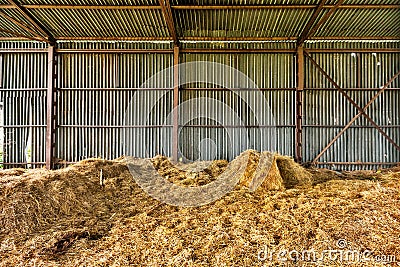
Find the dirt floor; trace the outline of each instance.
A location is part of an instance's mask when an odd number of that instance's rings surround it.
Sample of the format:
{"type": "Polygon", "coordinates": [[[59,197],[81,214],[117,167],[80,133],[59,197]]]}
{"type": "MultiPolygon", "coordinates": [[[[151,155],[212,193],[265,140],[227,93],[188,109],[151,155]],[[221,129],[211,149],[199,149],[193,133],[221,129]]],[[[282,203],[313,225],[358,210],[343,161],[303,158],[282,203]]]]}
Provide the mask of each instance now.
{"type": "MultiPolygon", "coordinates": [[[[304,169],[287,156],[276,156],[271,164],[271,170],[262,185],[252,193],[248,188],[256,172],[261,153],[247,150],[246,172],[234,190],[220,199],[206,206],[183,208],[164,204],[148,196],[134,181],[123,158],[114,160],[88,159],[60,170],[50,171],[43,169],[13,169],[0,171],[0,266],[400,266],[394,259],[400,260],[400,166],[389,170],[349,172],[340,173],[322,169],[304,169]],[[315,251],[316,261],[303,256],[311,251],[315,251]],[[348,252],[360,252],[358,259],[369,261],[357,262],[357,257],[348,252]]],[[[151,160],[158,172],[168,180],[181,186],[193,187],[214,182],[228,167],[228,162],[222,160],[186,166],[182,164],[175,166],[166,157],[158,156],[151,160]]]]}

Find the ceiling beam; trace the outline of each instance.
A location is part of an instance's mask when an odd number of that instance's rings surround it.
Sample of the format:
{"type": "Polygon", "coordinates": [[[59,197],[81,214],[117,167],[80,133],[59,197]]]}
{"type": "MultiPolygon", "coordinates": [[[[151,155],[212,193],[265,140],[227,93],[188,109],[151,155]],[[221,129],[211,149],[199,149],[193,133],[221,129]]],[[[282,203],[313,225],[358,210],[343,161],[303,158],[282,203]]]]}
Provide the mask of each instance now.
{"type": "Polygon", "coordinates": [[[23,22],[20,21],[11,17],[4,13],[5,12],[0,11],[0,16],[11,22],[16,25],[22,28],[35,36],[37,36],[38,38],[45,39],[42,37],[37,35],[40,35],[35,31],[28,25],[23,22]]]}
{"type": "Polygon", "coordinates": [[[297,46],[301,46],[303,44],[304,40],[306,40],[309,34],[311,28],[314,24],[323,9],[323,7],[327,0],[321,0],[320,4],[318,5],[310,19],[308,21],[299,38],[298,37],[297,46]]]}
{"type": "MultiPolygon", "coordinates": [[[[176,5],[171,7],[173,9],[186,10],[217,10],[236,9],[240,10],[251,9],[315,9],[320,5],[195,5],[176,5]]],[[[383,5],[371,4],[369,5],[342,5],[338,8],[343,9],[400,9],[400,5],[383,5]]],[[[323,5],[322,8],[327,9],[333,8],[335,5],[323,5]]]]}
{"type": "Polygon", "coordinates": [[[172,41],[172,37],[141,37],[143,36],[135,37],[130,36],[122,37],[114,37],[110,36],[106,37],[84,36],[76,37],[60,36],[58,36],[54,37],[58,40],[77,41],[134,41],[143,42],[172,41]]]}
{"type": "Polygon", "coordinates": [[[169,0],[159,0],[159,1],[163,15],[168,27],[169,31],[174,43],[174,45],[178,46],[179,44],[178,35],[177,37],[176,29],[175,25],[171,8],[169,0]]]}
{"type": "MultiPolygon", "coordinates": [[[[298,41],[297,44],[299,46],[303,44],[305,40],[306,40],[316,32],[333,14],[342,4],[345,1],[343,0],[339,0],[335,6],[330,9],[318,22],[318,23],[314,25],[311,29],[308,30],[303,32],[298,41]],[[304,36],[303,34],[304,32],[304,36]]],[[[321,11],[319,11],[311,25],[315,24],[315,20],[318,16],[320,12],[321,11]]],[[[322,0],[321,3],[324,2],[325,4],[325,0],[322,0]]]]}
{"type": "MultiPolygon", "coordinates": [[[[0,28],[0,32],[8,33],[9,34],[14,35],[14,36],[19,38],[32,40],[37,41],[39,41],[50,42],[42,37],[36,37],[28,36],[21,34],[17,32],[11,31],[6,29],[0,28]]],[[[4,37],[7,38],[15,38],[13,37],[4,37]]]]}
{"type": "Polygon", "coordinates": [[[8,0],[9,3],[13,6],[41,33],[45,37],[47,37],[48,41],[53,44],[54,44],[56,40],[50,32],[33,16],[22,6],[14,1],[15,0],[8,0]]]}
{"type": "MultiPolygon", "coordinates": [[[[176,5],[171,7],[171,9],[184,10],[220,10],[235,9],[239,10],[252,9],[314,9],[318,7],[318,5],[176,5]]],[[[154,10],[161,9],[161,6],[149,5],[52,5],[27,4],[20,6],[27,9],[96,9],[109,10],[122,9],[143,10],[147,10],[151,9],[154,10]]],[[[400,5],[390,4],[367,4],[363,5],[357,4],[351,5],[341,5],[338,9],[400,9],[400,5]]],[[[0,5],[0,9],[11,9],[16,7],[12,5],[0,5]]],[[[325,9],[329,9],[334,7],[334,5],[324,5],[323,8],[325,9]]]]}
{"type": "MultiPolygon", "coordinates": [[[[98,40],[107,41],[146,41],[150,42],[155,41],[166,41],[164,42],[172,41],[172,37],[133,37],[129,36],[123,37],[124,36],[118,37],[103,37],[85,36],[77,37],[59,36],[54,37],[58,40],[79,41],[100,41],[98,40]]],[[[181,37],[180,40],[183,41],[203,41],[207,42],[230,41],[234,42],[241,41],[296,41],[299,37],[181,37]]],[[[309,40],[318,41],[325,41],[352,40],[356,41],[375,40],[387,40],[400,41],[400,37],[388,36],[380,36],[382,37],[374,36],[370,37],[362,36],[364,37],[350,36],[346,37],[330,36],[325,37],[310,37],[309,40]]]]}
{"type": "Polygon", "coordinates": [[[29,9],[87,9],[92,9],[113,10],[121,10],[125,9],[138,10],[146,10],[155,9],[153,10],[161,9],[161,6],[147,5],[64,5],[60,4],[62,5],[22,5],[24,8],[29,9]]]}

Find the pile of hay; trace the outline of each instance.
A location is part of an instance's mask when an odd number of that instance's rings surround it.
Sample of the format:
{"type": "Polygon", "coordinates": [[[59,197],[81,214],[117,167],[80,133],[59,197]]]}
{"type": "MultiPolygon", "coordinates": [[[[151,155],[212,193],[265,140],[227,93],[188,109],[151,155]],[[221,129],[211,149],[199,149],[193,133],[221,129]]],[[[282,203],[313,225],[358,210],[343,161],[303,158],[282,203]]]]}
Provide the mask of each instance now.
{"type": "MultiPolygon", "coordinates": [[[[300,260],[279,261],[276,257],[262,261],[258,257],[259,253],[266,248],[276,251],[314,249],[320,253],[327,249],[337,249],[336,244],[339,239],[346,240],[346,248],[360,251],[371,250],[374,255],[393,255],[399,259],[400,237],[400,169],[362,174],[352,173],[339,174],[325,170],[314,169],[304,170],[288,157],[275,156],[271,165],[275,176],[279,175],[286,190],[257,190],[251,193],[246,186],[239,186],[233,191],[216,202],[201,207],[187,208],[169,206],[151,198],[134,182],[123,159],[112,160],[90,159],[60,170],[48,171],[43,169],[31,170],[20,169],[0,171],[0,266],[182,266],[266,266],[275,265],[301,266],[308,263],[300,260]]],[[[318,263],[323,266],[334,266],[347,265],[336,260],[318,263]]],[[[153,159],[153,163],[161,173],[166,160],[153,159]]],[[[372,261],[358,264],[365,266],[388,266],[372,261]]],[[[247,169],[248,181],[254,178],[257,170],[247,169]]],[[[251,162],[255,167],[258,153],[254,153],[251,162]]]]}
{"type": "Polygon", "coordinates": [[[215,180],[220,174],[224,172],[229,162],[225,160],[215,160],[211,162],[196,162],[189,164],[181,164],[174,165],[167,156],[159,155],[151,159],[153,166],[157,169],[158,173],[169,181],[182,186],[199,186],[207,184],[215,180]]]}
{"type": "Polygon", "coordinates": [[[250,187],[251,183],[256,177],[261,175],[260,179],[265,180],[261,185],[261,189],[268,190],[279,190],[288,189],[300,186],[310,186],[312,181],[312,174],[296,162],[290,157],[277,154],[273,154],[269,152],[260,152],[253,150],[249,150],[242,153],[248,155],[247,167],[240,183],[244,186],[250,187]],[[268,164],[264,162],[260,163],[260,158],[262,158],[270,161],[268,164]],[[262,168],[266,165],[268,165],[266,172],[262,172],[262,168]]]}

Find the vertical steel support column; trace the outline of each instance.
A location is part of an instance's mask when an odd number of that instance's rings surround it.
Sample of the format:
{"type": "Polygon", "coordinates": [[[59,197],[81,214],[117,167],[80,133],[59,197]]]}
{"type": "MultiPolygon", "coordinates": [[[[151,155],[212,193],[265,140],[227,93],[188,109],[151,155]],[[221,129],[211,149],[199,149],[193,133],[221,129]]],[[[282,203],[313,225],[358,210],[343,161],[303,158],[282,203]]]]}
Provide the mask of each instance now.
{"type": "Polygon", "coordinates": [[[303,47],[299,46],[297,49],[297,58],[296,62],[297,66],[297,76],[296,99],[296,134],[295,138],[296,142],[296,148],[295,157],[297,162],[302,162],[302,104],[303,100],[304,78],[304,58],[303,47]]]}
{"type": "Polygon", "coordinates": [[[173,122],[172,143],[172,157],[174,161],[178,161],[178,155],[179,143],[178,139],[179,131],[179,113],[178,109],[179,103],[179,46],[174,46],[174,55],[173,62],[174,66],[173,71],[173,81],[174,85],[173,94],[173,122]]]}
{"type": "Polygon", "coordinates": [[[54,147],[55,127],[55,106],[54,99],[55,101],[56,75],[56,59],[55,46],[51,45],[48,49],[48,77],[47,100],[47,107],[46,111],[47,113],[46,118],[47,122],[46,131],[46,168],[50,170],[53,166],[54,147]]]}

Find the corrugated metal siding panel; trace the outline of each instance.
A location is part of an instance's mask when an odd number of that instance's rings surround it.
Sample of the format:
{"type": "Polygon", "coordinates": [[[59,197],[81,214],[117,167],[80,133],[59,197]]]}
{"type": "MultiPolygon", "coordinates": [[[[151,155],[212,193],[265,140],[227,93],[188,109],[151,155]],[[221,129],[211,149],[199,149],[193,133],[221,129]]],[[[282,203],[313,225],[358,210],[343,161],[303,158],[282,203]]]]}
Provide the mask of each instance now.
{"type": "MultiPolygon", "coordinates": [[[[7,18],[0,16],[0,24],[2,29],[4,29],[27,36],[33,36],[33,34],[14,23],[7,18]]],[[[28,25],[30,25],[29,21],[26,20],[18,11],[11,9],[0,9],[1,13],[2,12],[7,16],[15,19],[28,25]]],[[[0,32],[0,36],[5,36],[7,37],[12,36],[14,35],[3,32],[0,32]]]]}
{"type": "MultiPolygon", "coordinates": [[[[169,156],[171,152],[170,147],[164,147],[165,151],[160,151],[163,140],[161,134],[165,134],[165,138],[171,138],[171,128],[150,127],[146,126],[166,124],[162,121],[171,112],[172,95],[169,91],[172,86],[172,80],[164,78],[149,84],[144,84],[151,76],[164,69],[172,66],[172,54],[86,54],[72,53],[59,55],[59,90],[57,94],[57,108],[59,113],[57,117],[59,125],[57,132],[57,157],[68,162],[72,162],[91,157],[115,158],[125,154],[141,157],[150,157],[162,152],[169,156]],[[139,95],[138,102],[132,104],[134,115],[130,121],[124,121],[126,111],[135,93],[139,95]],[[138,111],[151,106],[155,104],[155,108],[152,112],[154,121],[143,121],[144,115],[138,111]],[[126,133],[134,135],[134,139],[126,144],[124,136],[126,133]],[[126,127],[130,125],[143,125],[143,128],[133,128],[130,132],[126,127]],[[161,99],[159,103],[152,103],[162,93],[167,92],[161,99]],[[142,91],[136,89],[144,86],[149,89],[142,91]],[[150,90],[151,88],[166,88],[166,90],[150,90]],[[156,110],[159,115],[158,117],[153,116],[156,110]]],[[[121,45],[110,43],[98,43],[92,48],[113,49],[121,45]]],[[[74,46],[70,43],[63,43],[63,48],[86,48],[88,44],[74,46]]],[[[132,47],[138,46],[132,44],[125,46],[132,47]]],[[[165,45],[160,43],[160,47],[165,45]]]]}
{"type": "Polygon", "coordinates": [[[197,42],[198,43],[192,42],[182,42],[182,49],[296,49],[296,42],[294,41],[280,42],[282,41],[271,41],[269,42],[243,42],[239,43],[231,42],[205,42],[201,43],[197,42]]]}
{"type": "MultiPolygon", "coordinates": [[[[160,3],[156,0],[63,0],[63,4],[68,5],[157,5],[160,3]]],[[[23,4],[46,4],[55,5],[60,4],[60,0],[21,0],[23,1],[19,1],[23,4]]]]}
{"type": "MultiPolygon", "coordinates": [[[[126,150],[123,138],[126,129],[119,126],[124,126],[123,115],[131,97],[148,78],[162,69],[172,66],[172,54],[87,54],[71,53],[58,55],[59,90],[57,94],[57,156],[67,161],[75,161],[89,157],[115,158],[127,151],[132,155],[146,157],[160,153],[171,155],[171,121],[166,119],[172,110],[172,70],[146,87],[166,90],[149,90],[141,91],[131,119],[127,125],[168,125],[164,128],[158,127],[133,128],[127,132],[135,137],[126,150]],[[165,93],[150,113],[150,121],[145,120],[141,110],[152,105],[155,99],[165,93]]],[[[265,127],[266,133],[254,128],[234,128],[236,138],[230,142],[224,129],[209,120],[200,121],[205,127],[195,127],[199,122],[193,121],[181,128],[180,143],[183,155],[192,158],[210,159],[211,145],[202,146],[207,155],[201,154],[201,141],[208,137],[217,143],[216,157],[229,158],[246,148],[275,149],[283,154],[294,155],[295,91],[295,57],[293,53],[282,54],[181,54],[181,63],[202,60],[226,64],[245,73],[260,87],[275,120],[272,124],[270,113],[265,114],[266,122],[264,126],[275,126],[277,130],[270,132],[271,127],[265,127]],[[245,146],[238,141],[244,129],[250,141],[245,146]],[[271,142],[270,138],[275,132],[277,141],[271,142]]],[[[32,132],[32,161],[44,161],[45,108],[47,79],[47,64],[46,53],[19,53],[2,55],[3,89],[10,89],[9,93],[1,90],[1,96],[7,107],[6,114],[23,114],[19,116],[4,116],[4,121],[9,125],[28,123],[39,127],[12,127],[8,137],[17,140],[10,149],[16,151],[8,161],[24,161],[26,157],[23,152],[28,134],[28,128],[39,129],[32,132]],[[26,88],[37,88],[42,91],[26,91],[26,88]],[[22,116],[27,114],[38,114],[38,117],[22,116]],[[19,88],[25,91],[14,91],[19,88]]],[[[304,160],[311,160],[357,112],[306,59],[306,89],[304,93],[304,141],[304,160]]],[[[380,87],[400,69],[400,58],[398,53],[362,53],[353,55],[349,53],[312,53],[315,60],[344,88],[364,87],[347,92],[359,105],[365,105],[377,90],[366,89],[380,87]]],[[[399,152],[362,117],[334,144],[319,161],[326,162],[358,162],[400,162],[399,152]]],[[[396,142],[400,144],[400,89],[400,82],[398,78],[376,101],[367,112],[396,142]]],[[[180,103],[203,96],[222,101],[236,109],[247,124],[254,124],[253,119],[246,106],[234,93],[219,89],[210,84],[193,83],[184,86],[180,93],[180,103]],[[196,91],[189,88],[207,89],[196,91]]],[[[170,44],[83,42],[78,43],[62,42],[60,48],[81,49],[114,49],[118,48],[137,49],[170,49],[170,44]]],[[[307,43],[311,48],[396,48],[400,43],[390,42],[385,45],[377,43],[337,43],[307,43]]],[[[0,48],[46,48],[45,44],[34,42],[0,42],[0,48]]],[[[335,165],[341,169],[377,168],[377,165],[355,166],[335,165]]],[[[206,48],[209,44],[184,44],[193,48],[206,48]]],[[[255,99],[255,94],[250,90],[243,90],[249,99],[255,99]]],[[[196,77],[198,70],[192,69],[185,73],[196,77]]],[[[253,47],[261,44],[238,44],[238,47],[253,47]]],[[[190,108],[183,115],[189,115],[194,110],[190,108]]],[[[255,105],[266,111],[262,104],[255,105]]],[[[265,43],[266,48],[275,43],[265,43]]],[[[213,108],[208,106],[210,115],[213,108]]],[[[183,116],[180,123],[185,123],[183,116]]],[[[251,86],[247,83],[243,88],[251,86]]]]}
{"type": "MultiPolygon", "coordinates": [[[[2,160],[4,163],[29,162],[45,162],[45,156],[46,105],[47,67],[47,53],[17,53],[9,54],[5,53],[0,55],[1,61],[0,65],[1,69],[0,100],[3,104],[3,109],[2,116],[4,136],[1,141],[4,146],[2,151],[2,160]]],[[[22,48],[45,48],[44,44],[27,42],[29,43],[10,42],[0,44],[1,49],[22,48]]],[[[19,165],[4,165],[4,167],[15,167],[19,165]]],[[[31,166],[24,164],[25,167],[31,166]]]]}
{"type": "MultiPolygon", "coordinates": [[[[216,157],[226,158],[230,160],[245,149],[271,150],[290,155],[294,155],[294,102],[295,94],[293,90],[295,86],[294,69],[294,54],[288,54],[182,54],[182,62],[205,61],[225,64],[246,74],[259,88],[268,89],[261,92],[257,90],[246,89],[251,87],[250,83],[241,84],[242,91],[236,90],[232,91],[219,89],[215,84],[193,83],[184,86],[189,89],[181,91],[180,104],[192,100],[193,102],[181,113],[186,115],[181,118],[180,124],[186,123],[181,129],[180,144],[183,155],[191,160],[199,158],[210,160],[213,154],[201,153],[202,149],[207,152],[214,150],[216,157]],[[195,106],[201,103],[200,97],[215,99],[231,107],[233,114],[238,114],[244,125],[260,127],[251,127],[245,128],[235,127],[231,128],[225,114],[221,110],[222,106],[213,105],[204,107],[208,118],[220,113],[222,117],[218,127],[215,121],[209,120],[195,120],[188,122],[186,116],[196,116],[195,106]],[[249,110],[248,106],[265,111],[257,123],[249,110]],[[214,141],[215,147],[206,145],[201,141],[208,138],[214,141]],[[259,100],[260,93],[265,100],[265,102],[259,100]],[[188,88],[200,88],[199,92],[188,88]],[[242,140],[244,136],[246,140],[242,140]]],[[[187,69],[184,76],[192,76],[186,80],[196,80],[198,75],[206,70],[194,69],[187,69]]],[[[215,73],[213,79],[217,80],[236,79],[235,73],[215,73]]]]}
{"type": "MultiPolygon", "coordinates": [[[[400,28],[398,27],[400,19],[400,9],[339,9],[318,29],[314,36],[352,36],[350,37],[358,36],[362,37],[367,36],[387,36],[400,37],[400,28]]],[[[328,10],[324,11],[328,13],[328,10]]]]}
{"type": "MultiPolygon", "coordinates": [[[[259,88],[295,88],[295,78],[293,77],[295,60],[294,54],[197,54],[194,53],[190,54],[182,54],[182,62],[204,61],[224,64],[242,72],[248,76],[259,88]]],[[[194,71],[189,71],[184,75],[199,75],[194,71]]],[[[201,88],[205,86],[211,88],[216,86],[208,85],[195,85],[201,88]]]]}
{"type": "Polygon", "coordinates": [[[140,42],[127,42],[117,41],[113,42],[107,41],[100,42],[102,41],[58,41],[58,48],[63,49],[145,49],[149,50],[156,49],[172,49],[173,45],[169,42],[165,43],[164,42],[160,43],[140,42]]]}
{"type": "MultiPolygon", "coordinates": [[[[358,112],[355,107],[344,98],[336,89],[326,90],[333,87],[326,79],[321,76],[306,59],[306,72],[310,74],[304,85],[308,88],[305,92],[303,109],[304,119],[304,138],[303,142],[308,149],[304,149],[304,161],[312,161],[319,153],[335,136],[358,112]]],[[[321,66],[343,89],[354,88],[360,88],[355,90],[347,91],[349,95],[359,106],[364,107],[377,92],[379,88],[392,78],[400,69],[400,58],[398,54],[392,53],[362,53],[358,54],[344,53],[331,53],[327,54],[314,54],[313,57],[321,66]],[[367,90],[362,88],[377,88],[374,90],[367,90]],[[357,73],[361,74],[358,78],[357,73]]],[[[393,162],[400,161],[400,152],[393,147],[365,118],[361,116],[318,161],[323,162],[393,162]]],[[[390,89],[383,93],[367,110],[367,114],[398,144],[400,143],[399,134],[400,125],[399,120],[400,80],[396,79],[389,87],[390,89]]],[[[375,165],[359,166],[355,165],[346,167],[337,165],[337,168],[344,169],[377,168],[375,165]]]]}
{"type": "Polygon", "coordinates": [[[320,2],[317,0],[278,0],[280,1],[274,0],[172,0],[171,3],[175,5],[175,4],[188,5],[243,5],[270,5],[277,4],[277,5],[281,4],[285,5],[286,4],[296,4],[300,5],[305,4],[317,4],[320,2]]]}
{"type": "Polygon", "coordinates": [[[232,37],[288,37],[299,36],[309,17],[313,14],[313,9],[289,9],[283,10],[273,9],[267,10],[262,10],[176,10],[174,11],[178,29],[179,35],[186,37],[193,36],[232,37]]]}
{"type": "Polygon", "coordinates": [[[400,48],[400,41],[386,41],[384,42],[380,40],[375,41],[306,41],[304,47],[312,49],[373,49],[400,48]]]}
{"type": "Polygon", "coordinates": [[[94,10],[60,9],[33,9],[29,11],[41,21],[44,26],[49,29],[54,36],[60,36],[77,37],[81,36],[88,37],[169,37],[168,29],[162,14],[161,10],[94,10]]]}

